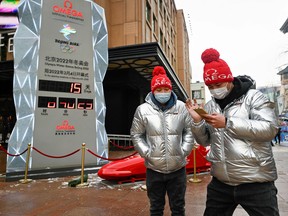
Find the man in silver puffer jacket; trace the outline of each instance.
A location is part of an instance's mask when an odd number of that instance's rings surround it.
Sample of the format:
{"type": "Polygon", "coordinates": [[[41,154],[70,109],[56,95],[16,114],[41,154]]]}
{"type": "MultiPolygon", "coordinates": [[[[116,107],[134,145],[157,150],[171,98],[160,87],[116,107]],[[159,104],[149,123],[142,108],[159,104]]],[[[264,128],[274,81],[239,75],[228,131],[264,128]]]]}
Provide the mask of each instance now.
{"type": "Polygon", "coordinates": [[[204,51],[201,57],[205,64],[203,78],[213,98],[203,107],[208,114],[198,114],[193,110],[199,106],[191,101],[186,102],[188,111],[194,120],[192,127],[192,131],[197,143],[206,146],[210,145],[210,150],[206,158],[211,162],[211,174],[213,177],[207,188],[207,198],[204,216],[231,216],[238,204],[242,206],[250,216],[258,215],[265,216],[279,216],[277,197],[277,189],[273,183],[277,178],[277,171],[270,142],[277,133],[277,122],[274,110],[274,106],[265,95],[255,89],[255,82],[249,76],[243,76],[233,77],[229,67],[225,61],[219,58],[220,56],[217,50],[212,48],[204,51]]]}
{"type": "Polygon", "coordinates": [[[170,208],[173,215],[185,216],[186,169],[186,158],[190,153],[193,147],[194,141],[191,130],[192,120],[185,106],[184,102],[178,100],[172,89],[171,82],[167,76],[164,68],[160,66],[156,66],[153,71],[153,77],[151,81],[151,92],[146,96],[145,103],[141,104],[136,110],[131,128],[131,137],[136,151],[145,159],[146,173],[146,180],[147,192],[150,202],[150,215],[163,215],[166,192],[168,196],[170,208]]]}

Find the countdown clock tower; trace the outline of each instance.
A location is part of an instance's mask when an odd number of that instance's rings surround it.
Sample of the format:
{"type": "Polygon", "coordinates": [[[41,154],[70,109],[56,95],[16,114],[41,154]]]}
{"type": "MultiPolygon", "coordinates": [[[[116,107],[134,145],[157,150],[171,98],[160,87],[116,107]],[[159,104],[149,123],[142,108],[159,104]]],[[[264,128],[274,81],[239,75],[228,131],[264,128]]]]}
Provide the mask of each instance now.
{"type": "MultiPolygon", "coordinates": [[[[9,141],[9,153],[18,154],[26,149],[29,143],[33,146],[29,166],[30,170],[42,170],[64,168],[70,169],[81,166],[81,152],[61,159],[49,156],[62,156],[70,154],[81,147],[84,142],[87,148],[103,157],[108,157],[108,140],[104,125],[106,110],[102,82],[105,75],[108,63],[108,39],[104,11],[101,7],[89,0],[23,0],[18,7],[20,23],[14,38],[14,62],[15,66],[14,77],[14,99],[16,108],[17,120],[9,141]],[[47,156],[35,151],[35,147],[47,156]]],[[[7,175],[24,170],[26,163],[25,155],[21,157],[9,156],[7,162],[7,175]]],[[[105,163],[91,154],[86,154],[85,161],[86,167],[105,163]]]]}

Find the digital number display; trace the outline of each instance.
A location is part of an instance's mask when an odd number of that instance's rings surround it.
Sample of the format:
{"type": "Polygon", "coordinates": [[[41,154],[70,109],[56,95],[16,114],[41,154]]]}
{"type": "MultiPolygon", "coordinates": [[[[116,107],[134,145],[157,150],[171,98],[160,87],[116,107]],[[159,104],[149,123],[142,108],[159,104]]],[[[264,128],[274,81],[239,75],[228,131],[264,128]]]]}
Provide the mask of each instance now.
{"type": "Polygon", "coordinates": [[[58,108],[71,109],[75,109],[76,107],[76,99],[74,98],[59,98],[59,101],[58,108]]]}
{"type": "Polygon", "coordinates": [[[77,102],[77,109],[79,109],[92,110],[93,108],[93,99],[78,99],[77,102]]]}
{"type": "Polygon", "coordinates": [[[41,108],[56,108],[57,106],[57,98],[55,97],[47,97],[39,96],[38,99],[38,107],[41,108]]]}
{"type": "Polygon", "coordinates": [[[82,90],[82,84],[77,82],[67,82],[59,81],[43,80],[39,80],[39,91],[59,92],[67,93],[80,94],[82,90]]]}
{"type": "Polygon", "coordinates": [[[73,98],[59,97],[57,102],[57,97],[51,97],[39,96],[38,99],[38,107],[41,108],[48,108],[53,109],[57,108],[64,109],[73,109],[88,110],[92,110],[94,106],[93,105],[93,99],[89,99],[81,98],[77,99],[77,104],[76,102],[76,98],[73,98]],[[57,105],[58,103],[58,107],[57,105]]]}

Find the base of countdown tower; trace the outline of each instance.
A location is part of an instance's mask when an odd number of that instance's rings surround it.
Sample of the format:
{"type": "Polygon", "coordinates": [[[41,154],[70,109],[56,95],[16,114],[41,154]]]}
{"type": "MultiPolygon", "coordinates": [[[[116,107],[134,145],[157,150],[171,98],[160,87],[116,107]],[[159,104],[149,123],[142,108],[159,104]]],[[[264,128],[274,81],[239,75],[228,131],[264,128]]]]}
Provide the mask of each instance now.
{"type": "MultiPolygon", "coordinates": [[[[81,168],[77,167],[70,167],[68,168],[64,168],[50,169],[40,170],[28,171],[27,178],[34,180],[35,179],[43,179],[60,177],[75,176],[80,176],[81,174],[81,168]]],[[[26,178],[25,177],[25,171],[20,171],[22,172],[16,172],[6,173],[6,181],[15,181],[26,178]]],[[[92,167],[87,167],[83,170],[85,174],[97,173],[101,166],[94,166],[92,167]]]]}

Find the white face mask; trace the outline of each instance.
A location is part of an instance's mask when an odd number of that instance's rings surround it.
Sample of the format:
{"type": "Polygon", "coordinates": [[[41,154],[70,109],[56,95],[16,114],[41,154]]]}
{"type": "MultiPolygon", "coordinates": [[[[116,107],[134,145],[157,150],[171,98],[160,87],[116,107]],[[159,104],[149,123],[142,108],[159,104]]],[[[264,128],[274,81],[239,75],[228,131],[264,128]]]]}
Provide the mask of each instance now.
{"type": "Polygon", "coordinates": [[[171,95],[171,91],[167,93],[155,93],[154,95],[156,100],[162,104],[164,104],[170,99],[171,95]]]}
{"type": "Polygon", "coordinates": [[[230,92],[231,91],[227,89],[227,84],[226,86],[219,88],[215,89],[211,89],[210,92],[213,97],[217,99],[222,99],[226,97],[230,92]]]}

